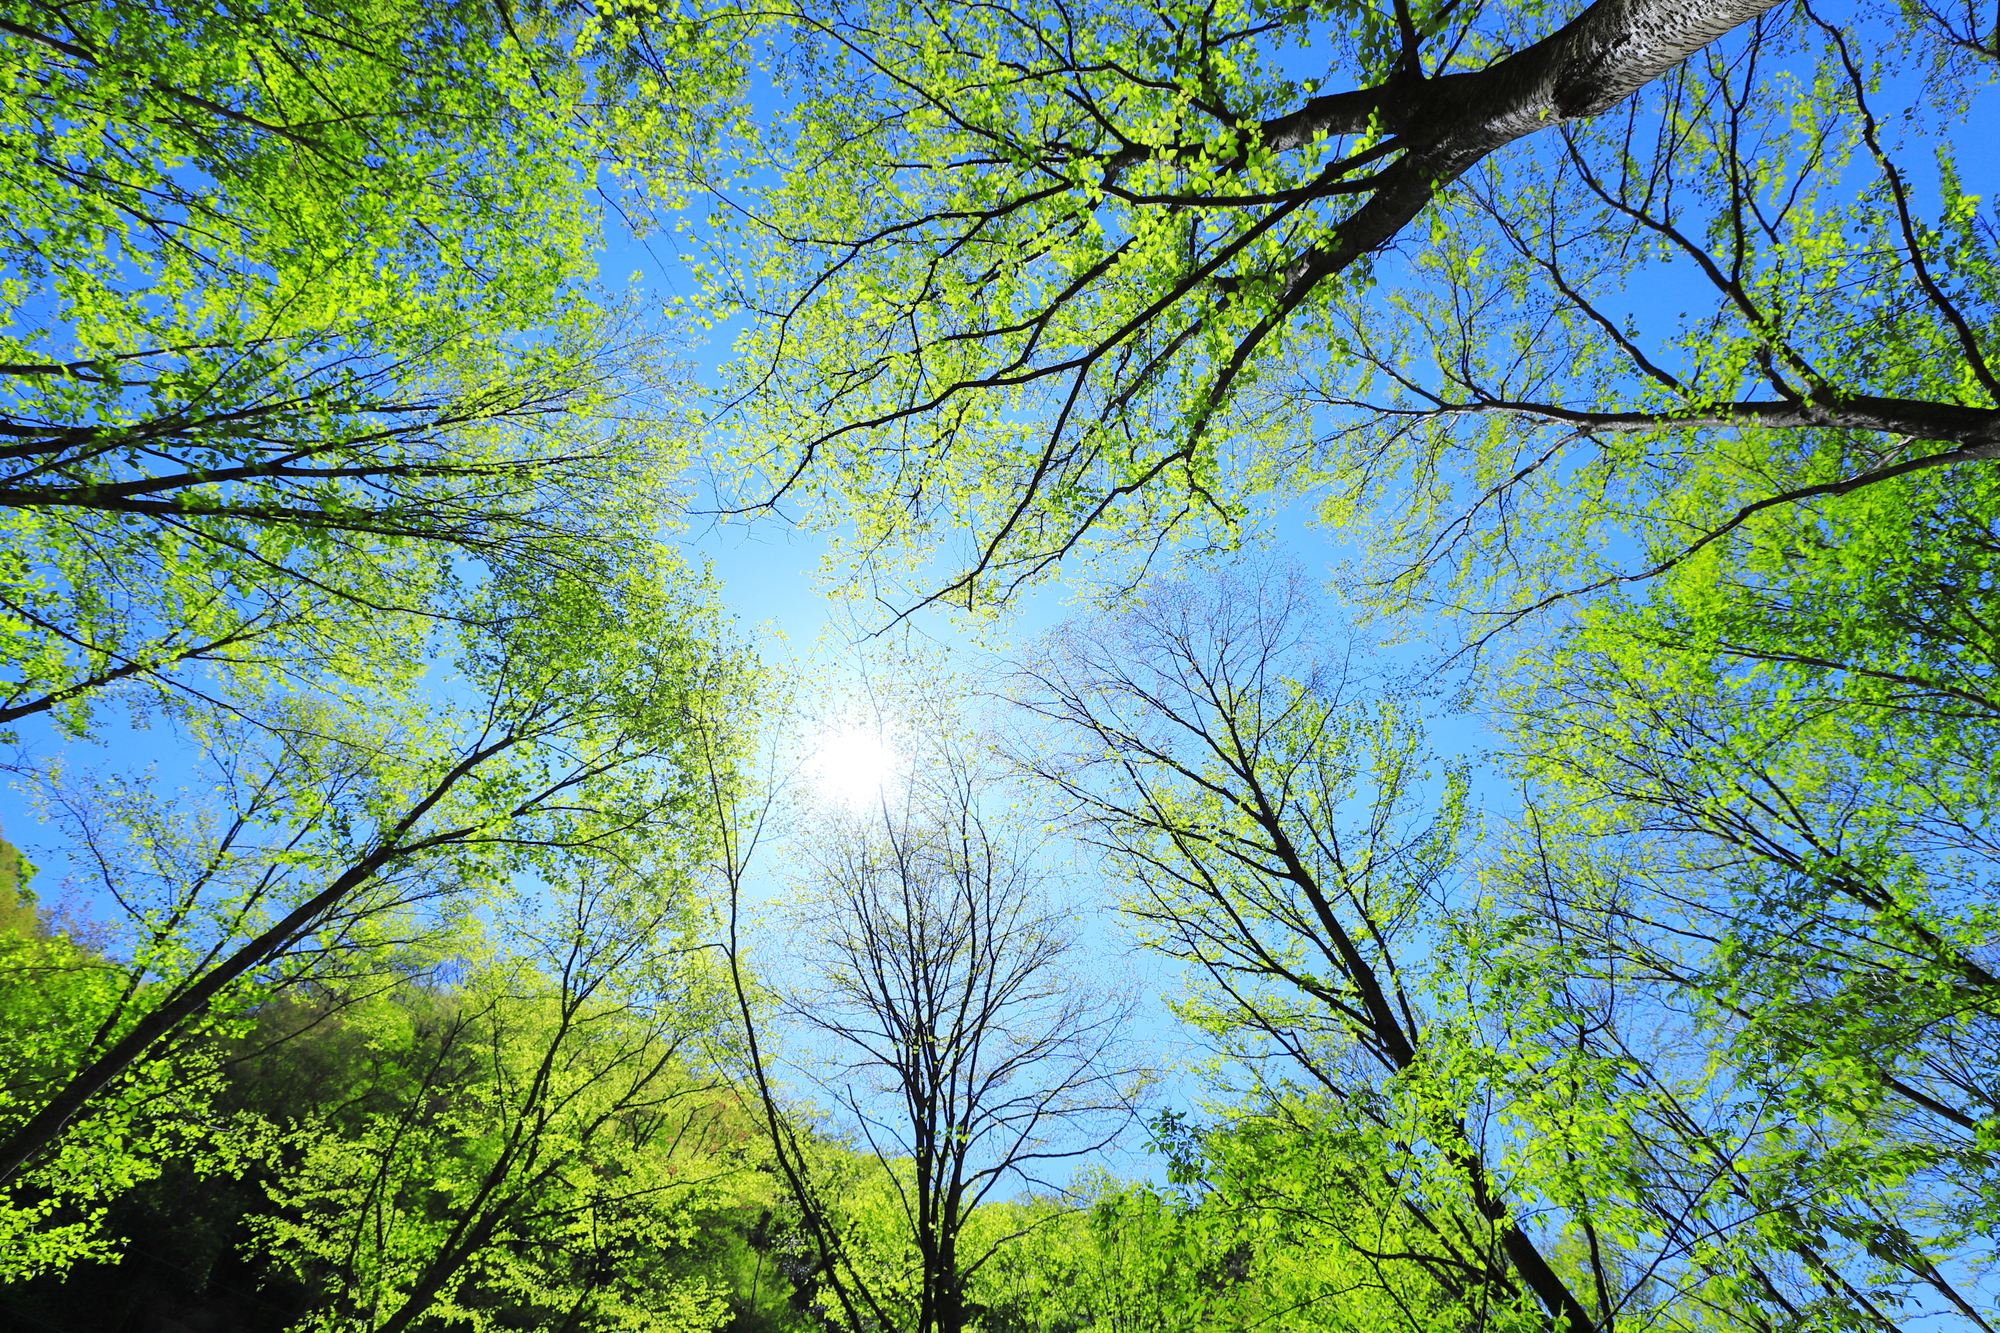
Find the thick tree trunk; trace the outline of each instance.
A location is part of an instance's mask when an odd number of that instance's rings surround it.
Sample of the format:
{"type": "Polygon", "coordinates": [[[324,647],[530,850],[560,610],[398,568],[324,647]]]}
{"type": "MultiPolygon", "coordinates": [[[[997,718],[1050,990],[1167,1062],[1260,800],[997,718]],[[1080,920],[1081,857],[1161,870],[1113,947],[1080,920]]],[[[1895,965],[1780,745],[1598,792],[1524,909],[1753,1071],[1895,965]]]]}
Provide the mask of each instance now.
{"type": "MultiPolygon", "coordinates": [[[[1600,0],[1554,34],[1480,71],[1423,78],[1414,70],[1377,87],[1316,98],[1298,111],[1264,124],[1265,141],[1278,148],[1299,147],[1317,134],[1356,134],[1375,126],[1394,136],[1381,150],[1400,149],[1397,159],[1369,181],[1364,202],[1276,274],[1282,287],[1275,305],[1241,338],[1213,381],[1212,407],[1195,418],[1187,447],[1206,431],[1214,411],[1229,395],[1262,343],[1289,319],[1321,283],[1394,240],[1445,187],[1489,154],[1536,132],[1607,110],[1718,38],[1774,7],[1778,0],[1600,0]]],[[[1305,198],[1357,194],[1356,182],[1331,169],[1305,198]]]]}
{"type": "Polygon", "coordinates": [[[1374,120],[1405,147],[1401,158],[1383,172],[1380,188],[1338,228],[1336,240],[1308,259],[1297,278],[1314,283],[1393,239],[1444,186],[1493,152],[1533,133],[1608,110],[1710,43],[1775,6],[1776,0],[1600,0],[1548,38],[1481,71],[1398,81],[1374,89],[1320,100],[1342,104],[1287,130],[1358,132],[1374,120]]]}

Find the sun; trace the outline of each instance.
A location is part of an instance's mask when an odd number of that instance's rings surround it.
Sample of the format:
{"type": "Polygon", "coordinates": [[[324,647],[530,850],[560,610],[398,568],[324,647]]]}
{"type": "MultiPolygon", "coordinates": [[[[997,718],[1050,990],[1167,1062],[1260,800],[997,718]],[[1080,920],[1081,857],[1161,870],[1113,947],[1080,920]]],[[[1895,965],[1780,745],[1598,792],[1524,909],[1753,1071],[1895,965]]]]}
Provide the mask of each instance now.
{"type": "Polygon", "coordinates": [[[851,809],[859,809],[876,803],[897,773],[898,763],[896,752],[876,727],[853,725],[827,732],[817,747],[809,767],[816,792],[823,801],[851,809]]]}

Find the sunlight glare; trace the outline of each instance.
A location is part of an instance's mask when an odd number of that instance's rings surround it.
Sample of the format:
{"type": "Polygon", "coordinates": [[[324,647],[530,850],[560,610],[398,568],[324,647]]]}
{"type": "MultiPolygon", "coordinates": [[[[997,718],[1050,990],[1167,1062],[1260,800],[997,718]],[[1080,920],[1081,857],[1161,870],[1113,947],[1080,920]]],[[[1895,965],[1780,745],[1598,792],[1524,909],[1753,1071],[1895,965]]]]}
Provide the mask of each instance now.
{"type": "Polygon", "coordinates": [[[811,767],[815,788],[823,801],[857,810],[876,802],[897,771],[897,757],[893,748],[875,728],[856,725],[828,733],[818,746],[811,767]]]}

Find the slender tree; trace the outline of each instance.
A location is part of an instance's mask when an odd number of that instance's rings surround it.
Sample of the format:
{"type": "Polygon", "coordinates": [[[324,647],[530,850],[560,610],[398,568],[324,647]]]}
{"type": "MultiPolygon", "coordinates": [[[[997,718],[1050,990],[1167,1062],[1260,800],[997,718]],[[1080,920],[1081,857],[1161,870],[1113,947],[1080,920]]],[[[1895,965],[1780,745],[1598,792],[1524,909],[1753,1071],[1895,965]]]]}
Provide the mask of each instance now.
{"type": "MultiPolygon", "coordinates": [[[[1079,974],[1074,916],[1056,899],[1033,838],[991,809],[996,781],[933,718],[900,780],[884,791],[872,812],[822,813],[789,835],[803,843],[799,896],[785,916],[786,956],[764,965],[773,980],[770,1004],[799,1034],[795,1067],[834,1105],[830,1125],[864,1155],[861,1175],[840,1178],[774,1089],[777,1061],[746,984],[739,939],[730,937],[754,1077],[773,1134],[780,1168],[817,1253],[825,1313],[853,1330],[896,1328],[955,1333],[975,1325],[979,1312],[967,1294],[975,1277],[1013,1237],[974,1226],[975,1213],[999,1202],[1008,1187],[1047,1187],[1046,1171],[1106,1146],[1128,1120],[1143,1073],[1122,1048],[1126,1005],[1079,974]],[[886,1218],[869,1219],[868,1197],[880,1194],[886,1218]]],[[[729,874],[733,904],[740,900],[741,862],[729,874]]]]}
{"type": "Polygon", "coordinates": [[[1464,1057],[1457,1040],[1426,1006],[1423,941],[1434,937],[1463,834],[1463,776],[1448,779],[1435,812],[1420,805],[1424,759],[1402,710],[1351,699],[1339,663],[1317,668],[1302,637],[1305,597],[1295,583],[1258,586],[1226,585],[1208,595],[1158,587],[1118,625],[1083,628],[1063,637],[1018,680],[1023,706],[1074,738],[1074,750],[1028,764],[1073,801],[1079,818],[1132,880],[1127,909],[1153,947],[1194,967],[1206,988],[1187,1013],[1245,1054],[1273,1115],[1307,1088],[1327,1100],[1349,1138],[1328,1202],[1336,1218],[1356,1195],[1374,1205],[1356,1212],[1344,1245],[1376,1262],[1372,1286],[1399,1305],[1405,1268],[1432,1285],[1418,1306],[1453,1305],[1467,1316],[1532,1303],[1554,1327],[1581,1333],[1597,1327],[1589,1292],[1572,1286],[1523,1217],[1525,1183],[1488,1156],[1479,1098],[1446,1090],[1444,1070],[1464,1057]]]}

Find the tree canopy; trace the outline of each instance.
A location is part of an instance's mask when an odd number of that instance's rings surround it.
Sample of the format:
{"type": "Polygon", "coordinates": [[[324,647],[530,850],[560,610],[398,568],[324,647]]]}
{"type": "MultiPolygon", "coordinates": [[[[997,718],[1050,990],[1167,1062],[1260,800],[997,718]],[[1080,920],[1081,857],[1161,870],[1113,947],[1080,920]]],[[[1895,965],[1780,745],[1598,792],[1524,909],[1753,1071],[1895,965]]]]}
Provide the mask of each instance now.
{"type": "Polygon", "coordinates": [[[788,167],[736,229],[752,262],[716,272],[719,298],[755,312],[736,363],[742,505],[784,503],[849,524],[856,558],[915,558],[925,573],[908,596],[990,606],[1087,548],[1143,560],[1177,542],[1231,546],[1261,498],[1310,497],[1334,525],[1377,522],[1390,600],[1436,581],[1463,602],[1499,585],[1498,610],[1657,566],[1755,510],[1926,468],[1981,461],[1993,428],[1991,222],[1956,163],[1979,142],[1964,120],[1996,66],[1978,17],[1924,7],[1606,4],[1567,17],[1533,5],[830,6],[797,14],[797,99],[788,167]]]}
{"type": "Polygon", "coordinates": [[[368,651],[380,636],[410,633],[397,614],[447,614],[430,596],[452,561],[574,569],[602,560],[662,517],[661,494],[676,442],[662,335],[629,316],[596,279],[596,178],[621,140],[628,169],[642,170],[703,106],[660,107],[659,96],[727,100],[729,63],[683,52],[708,78],[628,88],[615,71],[586,63],[598,26],[476,2],[461,4],[15,6],[0,26],[7,49],[4,344],[0,351],[0,510],[10,556],[0,582],[7,660],[0,724],[55,708],[77,726],[106,685],[190,689],[188,667],[256,677],[379,672],[393,655],[368,651]]]}
{"type": "Polygon", "coordinates": [[[595,3],[590,0],[0,0],[0,769],[27,800],[0,858],[0,1316],[77,1333],[1083,1333],[1863,1333],[2000,1326],[2000,899],[1996,887],[2000,378],[1994,14],[1930,0],[1517,0],[595,3]],[[763,517],[814,527],[837,585],[871,594],[850,674],[734,626],[692,520],[763,517]],[[889,637],[927,605],[982,624],[990,652],[953,657],[889,637]],[[1031,640],[1004,617],[1044,581],[1077,594],[1077,618],[1031,640]],[[813,783],[859,725],[875,768],[856,803],[813,783]],[[1325,533],[1252,558],[1286,507],[1325,533]]]}

